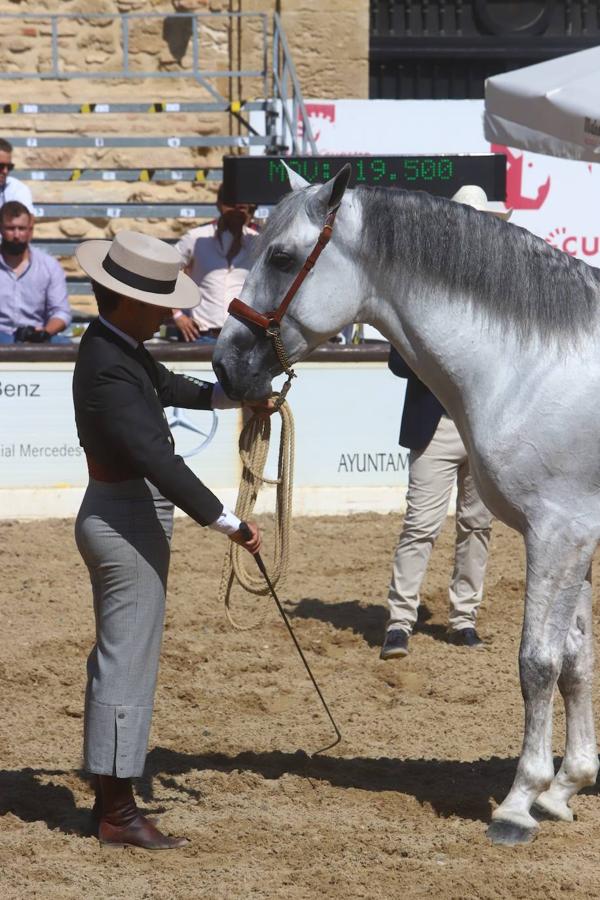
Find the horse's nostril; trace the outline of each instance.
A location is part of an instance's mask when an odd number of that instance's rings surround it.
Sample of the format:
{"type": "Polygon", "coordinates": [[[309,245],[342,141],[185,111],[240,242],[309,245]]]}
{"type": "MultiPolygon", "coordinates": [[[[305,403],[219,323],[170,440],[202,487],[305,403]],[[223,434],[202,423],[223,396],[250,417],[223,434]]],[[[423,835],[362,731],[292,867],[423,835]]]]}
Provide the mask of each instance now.
{"type": "Polygon", "coordinates": [[[223,363],[213,361],[213,369],[220,384],[227,396],[234,400],[238,399],[235,394],[229,376],[228,378],[227,372],[223,363]]]}

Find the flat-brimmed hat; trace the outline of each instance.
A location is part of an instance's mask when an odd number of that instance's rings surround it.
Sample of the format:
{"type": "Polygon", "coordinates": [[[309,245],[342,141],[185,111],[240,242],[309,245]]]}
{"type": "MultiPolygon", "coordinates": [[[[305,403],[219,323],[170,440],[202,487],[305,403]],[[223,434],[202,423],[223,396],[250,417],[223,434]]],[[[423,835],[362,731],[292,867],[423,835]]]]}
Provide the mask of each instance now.
{"type": "Polygon", "coordinates": [[[182,259],[177,250],[165,242],[149,235],[123,229],[111,240],[89,240],[79,245],[76,251],[77,260],[92,280],[128,298],[163,307],[191,308],[198,304],[198,288],[191,278],[181,271],[182,259]]]}
{"type": "Polygon", "coordinates": [[[453,195],[452,200],[470,206],[475,209],[482,212],[490,213],[507,221],[511,217],[513,210],[501,211],[490,208],[487,196],[484,190],[479,185],[464,185],[453,195]]]}

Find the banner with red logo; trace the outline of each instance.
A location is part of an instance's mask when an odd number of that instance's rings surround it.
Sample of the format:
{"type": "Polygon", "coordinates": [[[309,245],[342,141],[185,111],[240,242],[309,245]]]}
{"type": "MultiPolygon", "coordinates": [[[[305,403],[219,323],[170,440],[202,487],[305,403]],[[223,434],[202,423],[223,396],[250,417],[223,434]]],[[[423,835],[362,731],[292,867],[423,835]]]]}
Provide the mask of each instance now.
{"type": "Polygon", "coordinates": [[[554,158],[487,143],[483,133],[483,101],[311,100],[305,104],[320,154],[441,154],[502,152],[508,156],[507,185],[507,206],[513,209],[512,223],[525,227],[559,249],[592,265],[600,266],[600,165],[554,158]]]}

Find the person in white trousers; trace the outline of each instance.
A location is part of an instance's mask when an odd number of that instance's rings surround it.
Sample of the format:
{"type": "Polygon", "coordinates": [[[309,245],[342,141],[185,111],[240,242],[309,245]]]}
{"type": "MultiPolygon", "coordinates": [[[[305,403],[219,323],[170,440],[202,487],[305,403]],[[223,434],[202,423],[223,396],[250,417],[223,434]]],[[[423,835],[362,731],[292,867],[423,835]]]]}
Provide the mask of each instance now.
{"type": "MultiPolygon", "coordinates": [[[[394,556],[392,574],[388,595],[389,619],[380,658],[386,659],[407,656],[409,639],[417,619],[420,602],[420,589],[433,547],[445,520],[453,487],[457,484],[455,561],[449,588],[448,641],[456,645],[472,648],[482,647],[482,642],[476,630],[476,616],[481,603],[491,530],[491,515],[480,498],[472,478],[467,453],[456,426],[437,399],[410,369],[393,347],[388,361],[391,372],[408,380],[399,444],[410,449],[409,462],[409,479],[404,522],[394,556]]],[[[452,199],[489,213],[486,194],[478,186],[464,186],[452,199]]],[[[508,218],[511,212],[495,214],[508,218]]]]}

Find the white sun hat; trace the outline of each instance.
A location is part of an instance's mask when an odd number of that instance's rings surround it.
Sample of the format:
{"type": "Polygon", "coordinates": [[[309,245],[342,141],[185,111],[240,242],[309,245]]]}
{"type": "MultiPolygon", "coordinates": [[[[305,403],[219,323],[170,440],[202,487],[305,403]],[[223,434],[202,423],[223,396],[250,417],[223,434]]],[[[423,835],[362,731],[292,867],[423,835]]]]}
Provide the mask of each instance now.
{"type": "Polygon", "coordinates": [[[487,196],[484,190],[479,185],[464,185],[453,195],[452,200],[469,206],[479,211],[493,214],[500,218],[507,220],[512,216],[512,209],[505,211],[500,211],[490,208],[487,196]]]}
{"type": "Polygon", "coordinates": [[[92,280],[126,297],[160,307],[191,308],[198,304],[198,288],[191,278],[181,271],[182,259],[177,250],[165,242],[149,235],[123,229],[111,240],[89,240],[79,245],[76,251],[77,260],[92,280]]]}

